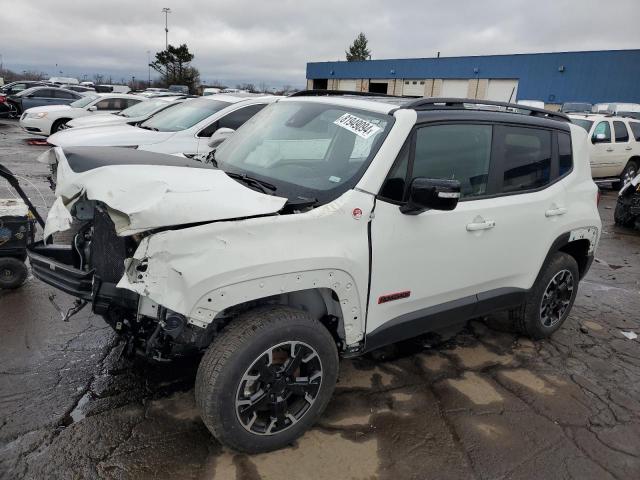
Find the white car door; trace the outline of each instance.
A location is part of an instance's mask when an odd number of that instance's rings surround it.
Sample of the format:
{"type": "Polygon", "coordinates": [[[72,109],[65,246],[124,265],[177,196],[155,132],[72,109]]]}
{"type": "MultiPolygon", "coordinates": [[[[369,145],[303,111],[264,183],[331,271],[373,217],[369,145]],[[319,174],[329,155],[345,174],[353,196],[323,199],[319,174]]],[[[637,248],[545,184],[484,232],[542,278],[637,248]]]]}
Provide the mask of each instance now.
{"type": "Polygon", "coordinates": [[[371,285],[367,327],[368,335],[379,328],[406,324],[405,333],[418,334],[435,326],[433,322],[452,322],[476,312],[494,297],[517,303],[526,289],[530,288],[551,244],[561,229],[559,219],[566,211],[563,183],[550,181],[559,176],[557,162],[552,163],[553,143],[556,138],[551,131],[517,127],[463,124],[443,124],[418,128],[410,147],[398,160],[384,186],[376,204],[371,233],[372,255],[371,285]],[[456,179],[461,183],[461,200],[453,211],[426,211],[418,215],[405,215],[400,212],[398,199],[407,184],[404,174],[411,179],[418,177],[456,179]]]}
{"type": "Polygon", "coordinates": [[[612,156],[614,164],[609,175],[614,176],[619,176],[622,172],[628,161],[633,155],[633,150],[630,133],[625,122],[618,120],[613,121],[614,140],[613,147],[614,151],[612,156]]]}
{"type": "Polygon", "coordinates": [[[591,168],[593,178],[601,178],[610,176],[616,174],[611,172],[615,171],[616,162],[614,152],[614,147],[612,139],[612,128],[610,120],[599,120],[592,129],[590,155],[591,168]]]}

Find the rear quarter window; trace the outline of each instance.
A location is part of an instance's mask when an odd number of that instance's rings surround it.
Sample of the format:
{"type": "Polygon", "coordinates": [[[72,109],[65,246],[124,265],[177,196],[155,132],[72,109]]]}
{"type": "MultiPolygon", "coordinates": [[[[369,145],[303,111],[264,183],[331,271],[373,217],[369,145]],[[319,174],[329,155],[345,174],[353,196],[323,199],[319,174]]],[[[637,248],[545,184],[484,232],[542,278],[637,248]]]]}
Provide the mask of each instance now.
{"type": "Polygon", "coordinates": [[[503,178],[502,193],[509,193],[537,189],[549,184],[551,180],[552,140],[552,135],[551,131],[532,128],[503,126],[497,126],[496,131],[496,138],[503,167],[503,178]]]}

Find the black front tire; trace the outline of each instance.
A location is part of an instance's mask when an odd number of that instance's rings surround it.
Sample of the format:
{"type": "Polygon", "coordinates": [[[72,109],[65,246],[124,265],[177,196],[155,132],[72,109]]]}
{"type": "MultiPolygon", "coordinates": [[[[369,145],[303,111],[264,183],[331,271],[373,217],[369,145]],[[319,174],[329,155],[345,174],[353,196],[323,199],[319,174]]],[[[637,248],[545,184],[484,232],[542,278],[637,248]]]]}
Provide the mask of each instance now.
{"type": "Polygon", "coordinates": [[[579,278],[579,270],[576,260],[570,255],[563,252],[555,252],[548,260],[541,271],[523,306],[514,312],[517,330],[535,340],[549,337],[562,326],[570,312],[577,295],[579,278]],[[542,310],[543,301],[548,299],[549,289],[554,287],[550,283],[564,272],[568,272],[563,275],[570,277],[572,284],[572,291],[562,291],[563,298],[568,304],[563,308],[562,312],[558,311],[558,319],[548,324],[548,317],[543,317],[542,310]]]}
{"type": "Polygon", "coordinates": [[[23,285],[27,278],[28,274],[27,266],[21,261],[15,258],[9,257],[0,257],[0,289],[16,289],[23,285]]]}
{"type": "Polygon", "coordinates": [[[51,128],[50,134],[52,135],[57,132],[63,124],[70,120],[71,119],[57,119],[53,124],[51,128]]]}
{"type": "MultiPolygon", "coordinates": [[[[304,312],[286,306],[258,308],[240,315],[212,342],[202,360],[196,377],[195,398],[204,423],[218,441],[235,450],[248,453],[266,452],[282,448],[290,444],[312,426],[324,410],[332,395],[338,375],[339,363],[335,341],[325,326],[304,312]],[[238,397],[243,395],[247,387],[246,378],[252,368],[269,350],[288,342],[300,342],[316,351],[321,367],[321,380],[314,394],[314,399],[295,422],[281,421],[269,413],[270,405],[275,405],[288,394],[271,395],[275,388],[269,382],[278,380],[263,381],[261,377],[254,381],[253,388],[276,401],[268,400],[262,401],[259,411],[261,417],[276,421],[277,433],[255,433],[242,423],[238,397]]],[[[285,402],[283,409],[292,407],[285,402]]],[[[288,365],[288,358],[282,366],[288,365]]]]}

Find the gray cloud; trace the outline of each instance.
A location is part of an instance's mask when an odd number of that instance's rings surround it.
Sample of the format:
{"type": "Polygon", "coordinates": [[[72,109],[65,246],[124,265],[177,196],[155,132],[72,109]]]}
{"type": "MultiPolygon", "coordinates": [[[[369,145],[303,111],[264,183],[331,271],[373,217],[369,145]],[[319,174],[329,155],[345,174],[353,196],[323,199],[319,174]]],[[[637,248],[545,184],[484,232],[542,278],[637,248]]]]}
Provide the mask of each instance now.
{"type": "Polygon", "coordinates": [[[447,2],[427,0],[406,0],[399,2],[380,0],[325,0],[321,2],[236,0],[232,2],[149,0],[143,2],[126,0],[93,1],[61,0],[0,0],[3,26],[0,30],[0,52],[7,67],[18,69],[28,68],[54,73],[57,69],[75,75],[100,73],[114,76],[146,78],[147,49],[153,53],[164,48],[164,17],[160,10],[168,5],[174,11],[169,17],[169,39],[172,44],[186,43],[196,56],[194,62],[204,80],[216,79],[231,84],[241,82],[304,85],[306,62],[344,59],[344,51],[359,31],[367,33],[374,58],[430,57],[441,51],[444,56],[576,50],[637,48],[640,38],[637,20],[640,16],[638,0],[615,0],[605,3],[594,0],[451,0],[447,2]]]}

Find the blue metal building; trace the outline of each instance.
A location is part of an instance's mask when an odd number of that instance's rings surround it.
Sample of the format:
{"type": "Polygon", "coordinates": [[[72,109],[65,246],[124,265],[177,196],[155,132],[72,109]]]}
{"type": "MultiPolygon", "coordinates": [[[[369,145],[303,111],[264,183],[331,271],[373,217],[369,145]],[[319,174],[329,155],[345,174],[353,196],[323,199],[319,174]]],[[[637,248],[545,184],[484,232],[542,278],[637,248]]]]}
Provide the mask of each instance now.
{"type": "Polygon", "coordinates": [[[307,64],[307,88],[322,88],[346,90],[373,91],[418,96],[461,96],[497,100],[539,100],[551,105],[571,101],[595,103],[606,102],[627,102],[640,103],[640,50],[608,50],[594,51],[478,56],[374,60],[355,62],[338,61],[334,62],[313,62],[307,64]],[[512,98],[491,98],[506,97],[510,94],[512,98]]]}

